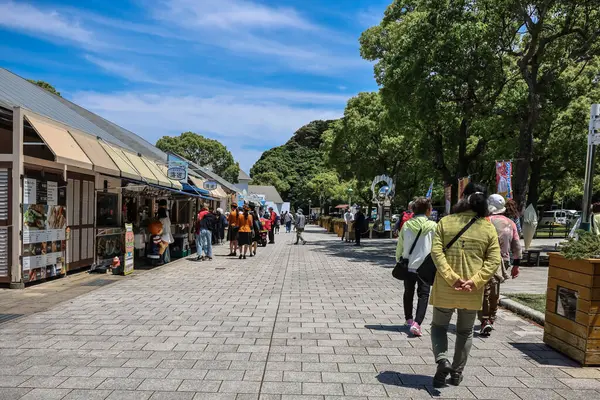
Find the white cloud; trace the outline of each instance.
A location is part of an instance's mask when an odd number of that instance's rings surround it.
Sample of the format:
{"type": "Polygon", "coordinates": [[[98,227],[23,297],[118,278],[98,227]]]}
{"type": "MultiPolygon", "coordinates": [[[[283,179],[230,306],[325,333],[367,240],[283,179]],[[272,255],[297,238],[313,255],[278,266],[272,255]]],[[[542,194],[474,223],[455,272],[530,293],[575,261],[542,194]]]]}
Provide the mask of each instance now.
{"type": "Polygon", "coordinates": [[[85,59],[101,68],[105,71],[113,75],[121,77],[134,82],[140,82],[158,84],[160,82],[148,76],[145,72],[133,65],[115,62],[107,60],[106,58],[102,59],[92,55],[85,55],[85,59]]]}
{"type": "Polygon", "coordinates": [[[293,8],[271,7],[255,2],[243,0],[168,0],[163,2],[163,6],[156,15],[160,18],[166,17],[190,26],[197,26],[222,29],[235,29],[235,30],[252,28],[273,29],[281,28],[306,29],[312,29],[317,28],[297,13],[293,8]]]}
{"type": "Polygon", "coordinates": [[[11,1],[0,1],[0,26],[30,34],[37,36],[44,35],[55,38],[65,39],[69,41],[88,44],[93,43],[94,37],[92,32],[82,27],[77,20],[68,17],[55,10],[37,8],[25,3],[18,3],[11,1]]]}
{"type": "Polygon", "coordinates": [[[91,92],[80,92],[73,95],[72,101],[142,136],[152,143],[164,135],[177,135],[182,132],[190,130],[219,140],[229,148],[244,169],[248,170],[261,154],[258,150],[242,148],[248,144],[264,144],[266,148],[285,143],[297,129],[313,120],[339,118],[342,114],[344,105],[337,107],[299,107],[265,100],[261,102],[249,101],[232,96],[218,96],[210,97],[190,96],[156,95],[137,93],[126,93],[106,94],[91,92]]]}

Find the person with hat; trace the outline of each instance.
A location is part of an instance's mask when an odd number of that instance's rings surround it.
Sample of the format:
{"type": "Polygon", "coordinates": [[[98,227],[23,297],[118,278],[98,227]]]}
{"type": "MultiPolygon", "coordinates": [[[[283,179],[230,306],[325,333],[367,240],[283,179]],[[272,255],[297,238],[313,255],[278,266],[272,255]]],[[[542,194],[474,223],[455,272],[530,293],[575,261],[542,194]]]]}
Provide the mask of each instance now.
{"type": "Polygon", "coordinates": [[[238,221],[238,206],[236,203],[232,203],[231,208],[231,212],[228,217],[228,236],[230,244],[230,251],[229,256],[237,256],[238,236],[238,232],[239,228],[238,221]]]}
{"type": "Polygon", "coordinates": [[[303,238],[302,234],[304,230],[306,223],[306,218],[303,213],[302,209],[298,209],[295,220],[296,234],[296,242],[293,244],[297,245],[301,240],[304,246],[308,242],[303,238]]]}
{"type": "Polygon", "coordinates": [[[518,229],[515,223],[506,215],[507,211],[505,198],[498,194],[492,194],[488,200],[488,207],[490,215],[488,218],[493,225],[497,232],[501,255],[501,263],[495,273],[485,286],[482,309],[478,314],[479,319],[481,323],[480,334],[482,336],[487,337],[491,334],[496,317],[500,293],[500,284],[509,278],[508,269],[513,279],[519,276],[519,268],[522,251],[518,229]]]}

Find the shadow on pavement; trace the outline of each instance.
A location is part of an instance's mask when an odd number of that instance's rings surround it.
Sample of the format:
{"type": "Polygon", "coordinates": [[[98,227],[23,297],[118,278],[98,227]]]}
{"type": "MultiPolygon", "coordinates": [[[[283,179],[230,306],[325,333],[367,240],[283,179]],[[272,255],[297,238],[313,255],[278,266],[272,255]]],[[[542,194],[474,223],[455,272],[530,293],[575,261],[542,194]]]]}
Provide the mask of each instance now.
{"type": "Polygon", "coordinates": [[[426,387],[432,385],[432,376],[428,376],[419,374],[412,374],[400,373],[392,371],[382,371],[375,377],[379,382],[386,385],[408,387],[420,391],[428,392],[428,388],[426,387]]]}
{"type": "Polygon", "coordinates": [[[509,344],[517,350],[521,351],[525,357],[530,359],[530,360],[543,365],[566,367],[579,367],[580,365],[576,362],[565,356],[548,346],[542,343],[522,343],[510,342],[509,344]]]}
{"type": "MultiPolygon", "coordinates": [[[[375,264],[381,267],[391,269],[396,265],[395,254],[395,250],[396,242],[389,239],[365,239],[361,242],[361,246],[357,247],[350,243],[346,243],[339,240],[332,240],[328,238],[320,243],[318,239],[314,235],[319,233],[312,231],[313,235],[311,238],[312,243],[322,245],[313,247],[313,251],[321,252],[333,257],[337,257],[344,258],[353,262],[370,263],[375,264]]],[[[324,236],[330,235],[325,233],[320,234],[324,236]]]]}

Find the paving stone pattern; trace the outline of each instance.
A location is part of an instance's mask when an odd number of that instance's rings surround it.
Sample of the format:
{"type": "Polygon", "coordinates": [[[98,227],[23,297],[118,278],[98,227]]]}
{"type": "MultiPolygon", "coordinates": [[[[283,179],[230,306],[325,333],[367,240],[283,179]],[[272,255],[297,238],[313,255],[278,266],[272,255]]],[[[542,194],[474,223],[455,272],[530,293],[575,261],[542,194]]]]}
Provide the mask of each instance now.
{"type": "Polygon", "coordinates": [[[49,310],[0,324],[0,399],[94,399],[329,400],[371,400],[388,398],[543,399],[600,398],[600,370],[578,368],[568,359],[542,345],[542,329],[504,311],[491,339],[475,338],[463,385],[435,390],[430,386],[435,367],[430,347],[428,314],[423,338],[410,338],[403,325],[401,284],[390,277],[393,258],[390,245],[378,240],[366,241],[361,249],[345,244],[315,227],[308,227],[306,237],[310,244],[293,246],[291,233],[276,235],[277,244],[260,250],[257,257],[240,260],[225,256],[225,246],[217,246],[214,262],[180,261],[166,267],[114,283],[55,306],[49,310]]]}

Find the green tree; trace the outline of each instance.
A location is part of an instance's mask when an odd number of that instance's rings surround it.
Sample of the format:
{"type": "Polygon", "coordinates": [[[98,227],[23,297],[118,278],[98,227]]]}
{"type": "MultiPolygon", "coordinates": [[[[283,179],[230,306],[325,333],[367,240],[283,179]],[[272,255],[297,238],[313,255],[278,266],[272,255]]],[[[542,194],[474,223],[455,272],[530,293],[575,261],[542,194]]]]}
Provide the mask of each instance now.
{"type": "Polygon", "coordinates": [[[502,57],[494,46],[499,30],[485,21],[489,17],[487,11],[478,7],[473,1],[432,1],[428,0],[402,1],[396,0],[387,10],[381,24],[366,31],[361,37],[361,53],[367,60],[376,61],[375,76],[384,102],[389,109],[398,130],[411,132],[418,138],[421,151],[445,182],[456,188],[457,178],[471,174],[475,161],[485,152],[490,140],[490,131],[482,122],[493,117],[498,100],[508,79],[504,73],[502,57]]]}
{"type": "MultiPolygon", "coordinates": [[[[532,164],[536,162],[534,153],[537,135],[548,130],[547,122],[554,117],[545,110],[552,110],[553,92],[565,75],[571,74],[574,68],[582,73],[592,65],[594,60],[600,53],[600,8],[597,0],[568,1],[564,0],[540,0],[536,1],[514,0],[490,0],[481,2],[492,11],[488,22],[501,30],[497,40],[498,48],[510,63],[516,66],[516,70],[525,87],[526,93],[524,104],[515,116],[518,122],[518,148],[514,182],[515,199],[524,205],[528,189],[528,181],[532,164]]],[[[563,104],[576,98],[577,94],[569,95],[566,91],[566,96],[558,100],[563,104]]]]}
{"type": "Polygon", "coordinates": [[[38,80],[28,79],[29,82],[34,84],[48,91],[49,92],[61,97],[61,94],[55,88],[55,87],[48,83],[44,81],[38,80]]]}
{"type": "Polygon", "coordinates": [[[223,144],[216,140],[207,138],[199,134],[187,131],[178,136],[174,137],[164,136],[157,141],[156,146],[163,151],[177,154],[198,164],[209,168],[214,172],[228,181],[234,183],[238,183],[239,165],[234,159],[232,154],[223,144]]]}
{"type": "Polygon", "coordinates": [[[274,185],[283,198],[291,202],[294,209],[301,205],[306,206],[306,201],[311,200],[314,205],[318,204],[318,197],[314,197],[308,185],[314,176],[327,170],[324,154],[321,148],[323,141],[323,134],[329,127],[332,121],[313,121],[299,129],[288,142],[281,146],[266,151],[250,170],[253,184],[274,185]]]}

